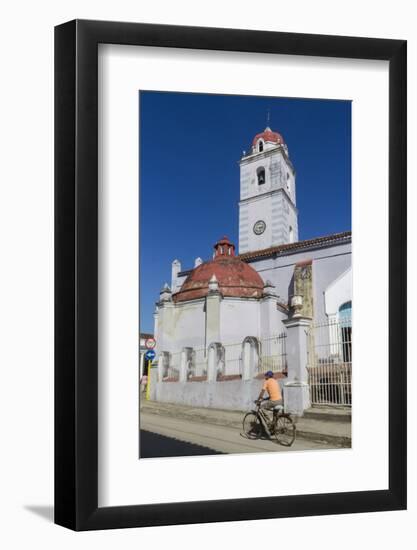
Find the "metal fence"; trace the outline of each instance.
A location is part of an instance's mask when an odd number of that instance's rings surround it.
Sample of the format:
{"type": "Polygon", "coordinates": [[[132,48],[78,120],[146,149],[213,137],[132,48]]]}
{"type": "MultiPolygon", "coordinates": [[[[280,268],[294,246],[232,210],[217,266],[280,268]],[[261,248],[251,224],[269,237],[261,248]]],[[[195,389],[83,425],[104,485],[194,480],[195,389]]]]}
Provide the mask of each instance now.
{"type": "Polygon", "coordinates": [[[352,331],[350,319],[345,317],[342,321],[331,320],[320,324],[313,324],[308,330],[308,369],[311,403],[316,405],[321,404],[351,406],[352,398],[351,380],[352,376],[352,331]]]}
{"type": "Polygon", "coordinates": [[[175,353],[171,353],[169,359],[169,363],[166,376],[169,380],[179,380],[180,367],[181,359],[181,352],[177,352],[175,353]]]}
{"type": "Polygon", "coordinates": [[[287,334],[284,332],[277,335],[268,337],[261,340],[260,355],[258,365],[258,373],[264,373],[268,371],[279,372],[286,371],[287,367],[286,340],[287,334]]]}
{"type": "Polygon", "coordinates": [[[199,348],[193,350],[192,358],[193,364],[193,370],[196,376],[207,376],[207,353],[205,348],[199,348]]]}
{"type": "Polygon", "coordinates": [[[223,375],[242,375],[242,342],[238,343],[228,344],[224,345],[225,363],[223,375]]]}

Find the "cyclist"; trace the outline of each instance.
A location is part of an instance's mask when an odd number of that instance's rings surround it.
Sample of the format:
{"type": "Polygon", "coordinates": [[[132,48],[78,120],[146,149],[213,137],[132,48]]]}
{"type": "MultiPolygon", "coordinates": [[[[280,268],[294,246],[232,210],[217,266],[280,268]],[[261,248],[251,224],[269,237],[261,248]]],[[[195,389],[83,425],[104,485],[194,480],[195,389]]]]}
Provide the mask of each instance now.
{"type": "Polygon", "coordinates": [[[261,407],[267,409],[272,410],[275,406],[283,404],[282,399],[282,395],[280,387],[278,383],[274,378],[272,370],[265,373],[265,380],[257,401],[261,401],[261,407]],[[268,397],[263,400],[263,396],[265,392],[268,394],[268,397]]]}

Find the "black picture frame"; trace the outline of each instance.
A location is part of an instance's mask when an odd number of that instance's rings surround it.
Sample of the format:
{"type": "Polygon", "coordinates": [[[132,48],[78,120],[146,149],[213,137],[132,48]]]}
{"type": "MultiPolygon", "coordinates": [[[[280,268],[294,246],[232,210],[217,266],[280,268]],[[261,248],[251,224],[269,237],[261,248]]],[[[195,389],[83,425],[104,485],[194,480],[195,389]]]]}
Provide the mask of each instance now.
{"type": "Polygon", "coordinates": [[[211,28],[205,28],[97,21],[75,20],[55,27],[55,523],[76,530],[86,530],[319,515],[406,509],[406,111],[406,40],[394,40],[211,28]],[[98,320],[98,45],[106,43],[196,49],[380,60],[389,61],[389,395],[389,488],[385,490],[237,499],[112,507],[98,507],[98,352],[97,348],[98,320]]]}

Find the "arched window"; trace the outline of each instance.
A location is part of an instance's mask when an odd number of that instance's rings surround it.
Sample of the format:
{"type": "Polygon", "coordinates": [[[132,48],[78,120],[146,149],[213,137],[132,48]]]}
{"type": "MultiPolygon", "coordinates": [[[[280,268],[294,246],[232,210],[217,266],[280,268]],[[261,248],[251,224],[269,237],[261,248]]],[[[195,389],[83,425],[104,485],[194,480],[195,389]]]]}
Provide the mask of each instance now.
{"type": "Polygon", "coordinates": [[[294,232],[292,227],[290,225],[289,228],[289,242],[292,243],[294,242],[294,232]]]}
{"type": "Polygon", "coordinates": [[[340,306],[338,314],[339,319],[340,333],[343,361],[346,363],[351,363],[352,359],[352,328],[351,322],[352,306],[352,302],[348,301],[340,306]]]}
{"type": "Polygon", "coordinates": [[[260,140],[258,143],[258,150],[259,152],[263,152],[263,150],[264,146],[262,141],[260,140]]]}
{"type": "Polygon", "coordinates": [[[261,185],[265,183],[265,169],[262,167],[261,167],[257,169],[257,175],[258,185],[261,185]]]}
{"type": "Polygon", "coordinates": [[[348,301],[343,304],[339,307],[339,323],[347,325],[351,325],[352,301],[348,301]]]}

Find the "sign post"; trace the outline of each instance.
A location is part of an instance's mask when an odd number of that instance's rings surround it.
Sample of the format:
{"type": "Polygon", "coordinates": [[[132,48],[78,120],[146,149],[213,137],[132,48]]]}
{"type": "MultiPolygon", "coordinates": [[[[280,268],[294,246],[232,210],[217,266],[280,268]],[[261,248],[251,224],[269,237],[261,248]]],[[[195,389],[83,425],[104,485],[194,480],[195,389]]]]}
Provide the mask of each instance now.
{"type": "Polygon", "coordinates": [[[146,396],[146,400],[150,399],[151,377],[151,368],[152,362],[156,355],[156,352],[152,349],[148,349],[145,354],[145,358],[146,358],[148,362],[147,365],[147,377],[146,396]]]}

